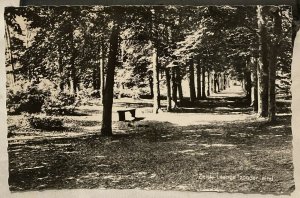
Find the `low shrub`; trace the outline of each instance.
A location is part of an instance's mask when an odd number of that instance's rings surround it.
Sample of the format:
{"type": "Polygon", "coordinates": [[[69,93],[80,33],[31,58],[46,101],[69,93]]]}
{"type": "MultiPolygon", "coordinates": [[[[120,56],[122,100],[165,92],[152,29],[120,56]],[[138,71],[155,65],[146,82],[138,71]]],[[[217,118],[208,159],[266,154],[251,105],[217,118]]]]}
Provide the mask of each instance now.
{"type": "Polygon", "coordinates": [[[36,129],[49,130],[59,130],[63,129],[63,122],[61,119],[55,118],[51,116],[41,115],[32,115],[28,117],[28,121],[31,127],[36,129]]]}
{"type": "Polygon", "coordinates": [[[55,86],[51,81],[44,79],[39,82],[33,81],[29,81],[21,80],[15,83],[14,85],[7,88],[7,98],[6,102],[7,106],[8,114],[20,114],[21,112],[36,113],[41,112],[42,107],[44,103],[45,98],[49,97],[51,95],[51,91],[54,90],[55,86]]]}
{"type": "Polygon", "coordinates": [[[43,106],[42,107],[42,111],[48,115],[72,115],[74,112],[74,110],[79,101],[74,94],[70,94],[65,92],[56,92],[58,93],[53,93],[51,96],[46,99],[43,106]]]}

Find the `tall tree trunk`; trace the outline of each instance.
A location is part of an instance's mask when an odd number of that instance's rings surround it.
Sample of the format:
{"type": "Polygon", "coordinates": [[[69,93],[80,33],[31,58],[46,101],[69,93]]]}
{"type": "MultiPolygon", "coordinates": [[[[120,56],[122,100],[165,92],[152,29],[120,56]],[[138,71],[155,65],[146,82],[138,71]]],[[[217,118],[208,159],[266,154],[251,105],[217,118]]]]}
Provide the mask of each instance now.
{"type": "Polygon", "coordinates": [[[211,75],[209,71],[206,73],[208,73],[207,78],[208,82],[207,87],[207,96],[211,96],[210,95],[211,86],[210,88],[211,85],[211,80],[210,75],[211,75]]]}
{"type": "Polygon", "coordinates": [[[93,72],[92,75],[93,77],[92,82],[93,90],[97,90],[97,80],[100,80],[98,79],[97,78],[97,72],[96,68],[93,68],[93,72]]]}
{"type": "Polygon", "coordinates": [[[221,92],[223,89],[223,82],[222,73],[220,73],[219,76],[219,88],[221,92]]]}
{"type": "Polygon", "coordinates": [[[177,88],[178,90],[177,86],[178,88],[177,79],[178,67],[172,67],[172,99],[176,107],[177,103],[177,88]]]}
{"type": "Polygon", "coordinates": [[[180,67],[177,67],[176,70],[177,86],[178,88],[179,102],[181,106],[183,103],[183,98],[182,83],[182,78],[181,74],[180,67]]]}
{"type": "Polygon", "coordinates": [[[167,93],[167,110],[169,113],[172,109],[172,105],[171,90],[171,79],[170,72],[170,68],[166,68],[165,70],[166,76],[167,93]]]}
{"type": "Polygon", "coordinates": [[[158,54],[157,49],[155,46],[153,49],[152,61],[153,73],[154,92],[153,103],[153,113],[157,114],[160,108],[160,89],[159,76],[158,59],[158,54]]]}
{"type": "Polygon", "coordinates": [[[276,87],[275,89],[276,74],[277,56],[280,43],[279,38],[277,38],[281,36],[282,29],[281,24],[281,18],[279,14],[279,8],[275,6],[275,9],[270,11],[273,14],[274,26],[275,41],[271,44],[270,52],[269,69],[269,73],[268,100],[268,119],[271,123],[272,122],[276,121],[276,87]]]}
{"type": "Polygon", "coordinates": [[[275,117],[276,111],[276,102],[275,85],[276,73],[277,51],[277,47],[273,46],[275,47],[271,47],[270,52],[269,70],[268,95],[268,119],[271,123],[272,122],[276,121],[276,115],[275,117]]]}
{"type": "Polygon", "coordinates": [[[64,91],[65,83],[65,81],[63,73],[63,68],[62,57],[63,59],[62,54],[61,47],[61,43],[59,43],[58,52],[58,61],[59,73],[60,81],[59,83],[60,91],[64,91]]]}
{"type": "Polygon", "coordinates": [[[196,59],[198,60],[197,62],[196,73],[197,77],[196,75],[197,83],[197,99],[201,99],[201,71],[200,58],[196,59]]]}
{"type": "Polygon", "coordinates": [[[100,96],[102,104],[104,103],[104,95],[105,79],[105,72],[104,59],[105,55],[104,48],[104,43],[102,39],[101,38],[100,45],[100,54],[99,63],[100,79],[100,86],[99,90],[100,92],[100,96]]]}
{"type": "Polygon", "coordinates": [[[12,82],[15,83],[16,79],[15,74],[14,61],[13,63],[12,49],[10,37],[10,33],[8,25],[5,25],[5,35],[7,46],[6,48],[9,54],[9,60],[11,61],[9,61],[11,65],[12,73],[12,82]]]}
{"type": "Polygon", "coordinates": [[[220,92],[220,74],[218,74],[217,77],[217,92],[220,92]]]}
{"type": "Polygon", "coordinates": [[[223,89],[223,84],[222,71],[219,75],[219,90],[222,91],[223,89]]]}
{"type": "Polygon", "coordinates": [[[251,74],[251,83],[252,81],[251,86],[251,106],[253,107],[253,111],[256,112],[257,112],[257,107],[258,109],[257,104],[257,74],[256,67],[254,67],[253,69],[252,67],[251,74]]]}
{"type": "Polygon", "coordinates": [[[222,77],[223,75],[223,90],[227,89],[226,88],[226,80],[225,73],[223,73],[222,77]]]}
{"type": "Polygon", "coordinates": [[[215,84],[214,75],[214,71],[211,75],[211,92],[214,93],[215,93],[215,84]]]}
{"type": "Polygon", "coordinates": [[[218,79],[217,73],[214,73],[214,93],[217,93],[217,89],[218,79]]]}
{"type": "Polygon", "coordinates": [[[112,114],[113,96],[114,82],[115,68],[117,63],[118,55],[118,46],[120,30],[119,25],[118,23],[114,23],[110,37],[109,44],[109,50],[107,66],[106,78],[106,82],[104,88],[103,108],[102,119],[101,135],[106,136],[111,136],[112,134],[112,114]]]}
{"type": "Polygon", "coordinates": [[[71,68],[71,72],[72,88],[73,89],[72,91],[71,89],[72,93],[76,95],[77,93],[77,78],[76,74],[75,61],[75,55],[73,52],[71,59],[71,66],[70,70],[71,68]]]}
{"type": "Polygon", "coordinates": [[[77,79],[76,72],[75,61],[77,54],[76,49],[75,51],[74,34],[74,28],[72,23],[70,26],[70,30],[69,35],[71,46],[71,53],[70,64],[70,68],[71,88],[70,92],[76,95],[77,91],[77,79]]]}
{"type": "Polygon", "coordinates": [[[153,85],[154,87],[153,82],[153,78],[150,74],[148,78],[149,80],[149,84],[150,92],[150,96],[153,100],[154,93],[154,89],[153,91],[154,88],[153,85]]]}
{"type": "Polygon", "coordinates": [[[245,71],[244,74],[245,87],[246,95],[247,103],[248,101],[250,107],[251,104],[251,90],[252,86],[251,77],[251,72],[249,71],[245,71]]]}
{"type": "Polygon", "coordinates": [[[194,72],[194,68],[193,59],[190,59],[189,64],[189,80],[190,96],[190,101],[193,103],[195,100],[195,85],[194,72]]]}
{"type": "Polygon", "coordinates": [[[201,98],[204,99],[206,99],[206,92],[205,94],[206,88],[206,84],[205,75],[206,69],[203,63],[202,68],[202,94],[201,98]]]}
{"type": "Polygon", "coordinates": [[[258,73],[258,116],[261,117],[267,117],[268,115],[268,72],[267,55],[266,30],[264,26],[265,26],[264,20],[262,14],[262,8],[261,6],[257,6],[258,27],[259,34],[258,38],[259,46],[259,54],[257,71],[258,73]]]}

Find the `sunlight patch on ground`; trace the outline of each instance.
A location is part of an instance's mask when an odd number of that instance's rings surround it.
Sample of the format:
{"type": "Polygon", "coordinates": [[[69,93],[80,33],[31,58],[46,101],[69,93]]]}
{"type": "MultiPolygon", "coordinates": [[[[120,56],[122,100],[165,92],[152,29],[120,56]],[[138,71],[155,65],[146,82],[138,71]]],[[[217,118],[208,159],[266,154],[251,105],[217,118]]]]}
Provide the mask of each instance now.
{"type": "Polygon", "coordinates": [[[185,153],[194,152],[196,150],[194,150],[188,149],[190,150],[186,150],[178,151],[178,153],[185,153]]]}
{"type": "Polygon", "coordinates": [[[106,158],[106,156],[101,155],[99,156],[95,156],[95,158],[106,158]]]}
{"type": "Polygon", "coordinates": [[[201,156],[209,154],[206,152],[198,152],[194,150],[190,149],[186,149],[188,150],[183,150],[179,151],[175,152],[177,151],[168,152],[175,155],[178,154],[182,154],[196,156],[196,155],[201,156]]]}
{"type": "Polygon", "coordinates": [[[26,170],[39,169],[44,168],[44,166],[35,166],[37,167],[33,167],[23,168],[26,170]]]}
{"type": "Polygon", "coordinates": [[[186,185],[179,185],[174,188],[177,190],[187,190],[190,188],[186,185]]]}
{"type": "Polygon", "coordinates": [[[197,144],[193,143],[191,143],[186,145],[190,146],[197,146],[197,144]]]}
{"type": "Polygon", "coordinates": [[[231,144],[200,144],[200,146],[209,147],[237,147],[237,145],[231,144]]]}
{"type": "Polygon", "coordinates": [[[270,135],[258,135],[259,139],[269,139],[274,137],[274,135],[272,134],[270,135]]]}
{"type": "Polygon", "coordinates": [[[39,141],[47,139],[54,139],[67,138],[71,138],[82,137],[90,135],[96,133],[94,132],[88,132],[84,131],[86,132],[49,132],[46,133],[42,132],[38,132],[42,135],[28,136],[15,136],[11,138],[8,138],[8,143],[11,145],[16,144],[20,144],[20,141],[39,140],[39,141]]]}
{"type": "Polygon", "coordinates": [[[100,167],[109,167],[111,165],[103,164],[100,164],[96,166],[100,167]]]}
{"type": "Polygon", "coordinates": [[[72,146],[72,144],[63,144],[55,143],[57,144],[52,144],[59,147],[61,147],[72,146]]]}
{"type": "Polygon", "coordinates": [[[207,113],[192,113],[186,114],[166,113],[162,113],[160,114],[147,114],[145,120],[154,121],[169,122],[173,124],[179,126],[200,125],[211,125],[212,123],[216,123],[229,122],[244,121],[248,119],[255,118],[255,115],[240,114],[238,115],[229,115],[231,116],[226,115],[212,114],[208,115],[207,113]]]}
{"type": "Polygon", "coordinates": [[[93,131],[98,130],[99,132],[101,128],[100,124],[97,126],[98,125],[94,126],[88,126],[82,127],[85,129],[83,130],[93,131]]]}
{"type": "Polygon", "coordinates": [[[274,129],[281,128],[285,128],[287,126],[281,125],[282,126],[278,125],[280,126],[269,126],[269,128],[274,129]]]}
{"type": "Polygon", "coordinates": [[[87,175],[80,177],[83,178],[88,178],[89,179],[98,178],[100,174],[97,172],[91,172],[93,173],[88,173],[87,175]]]}

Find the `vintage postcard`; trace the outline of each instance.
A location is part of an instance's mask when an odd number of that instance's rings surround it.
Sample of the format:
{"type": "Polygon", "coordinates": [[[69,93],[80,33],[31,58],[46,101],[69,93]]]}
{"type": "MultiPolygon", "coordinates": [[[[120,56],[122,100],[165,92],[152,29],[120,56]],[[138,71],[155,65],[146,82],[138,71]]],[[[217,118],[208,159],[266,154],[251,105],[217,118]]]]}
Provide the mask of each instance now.
{"type": "Polygon", "coordinates": [[[7,133],[9,165],[9,190],[15,192],[67,189],[133,189],[202,192],[231,192],[257,194],[290,194],[295,190],[291,120],[291,72],[292,52],[295,36],[292,30],[292,12],[290,6],[79,6],[5,7],[6,104],[8,133],[7,133]]]}

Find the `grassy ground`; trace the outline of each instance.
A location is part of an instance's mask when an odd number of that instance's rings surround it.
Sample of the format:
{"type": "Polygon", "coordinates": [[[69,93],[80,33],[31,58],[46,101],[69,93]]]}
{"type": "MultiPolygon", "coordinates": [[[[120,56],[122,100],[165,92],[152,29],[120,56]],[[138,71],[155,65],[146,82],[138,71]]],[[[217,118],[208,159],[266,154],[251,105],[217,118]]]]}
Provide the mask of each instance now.
{"type": "Polygon", "coordinates": [[[149,113],[151,101],[147,100],[130,101],[122,100],[116,101],[116,106],[128,105],[139,107],[137,114],[139,119],[123,122],[118,122],[115,113],[113,124],[114,136],[109,138],[99,137],[101,114],[101,108],[97,106],[82,106],[77,110],[82,116],[67,116],[62,118],[65,122],[65,129],[61,131],[44,131],[27,128],[22,125],[23,116],[9,116],[8,120],[9,130],[9,182],[11,191],[80,188],[107,188],[130,189],[134,188],[145,189],[170,190],[215,191],[288,194],[294,190],[293,174],[291,117],[289,108],[290,104],[284,100],[277,104],[280,109],[277,122],[269,125],[264,119],[257,119],[250,109],[245,106],[240,95],[229,92],[223,92],[193,106],[181,108],[171,113],[161,113],[155,116],[149,113]]]}

